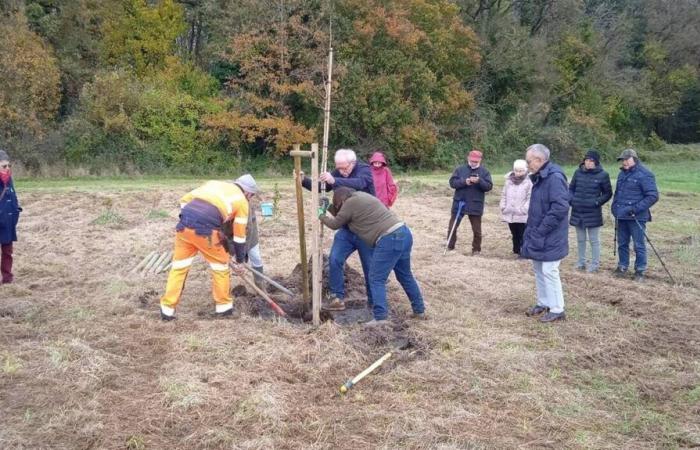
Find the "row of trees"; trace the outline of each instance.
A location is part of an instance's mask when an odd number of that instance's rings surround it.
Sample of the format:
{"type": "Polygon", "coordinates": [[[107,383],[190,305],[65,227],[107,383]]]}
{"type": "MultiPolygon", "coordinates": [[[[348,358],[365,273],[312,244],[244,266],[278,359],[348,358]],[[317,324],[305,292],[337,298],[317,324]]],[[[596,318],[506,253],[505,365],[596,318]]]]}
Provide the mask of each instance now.
{"type": "Polygon", "coordinates": [[[189,171],[223,169],[241,161],[278,159],[294,144],[320,141],[326,57],[330,41],[335,49],[331,146],[351,146],[363,152],[382,147],[401,166],[428,167],[452,164],[470,146],[482,147],[493,158],[510,158],[534,140],[547,143],[563,158],[577,158],[587,146],[614,153],[624,144],[657,148],[665,142],[700,141],[700,7],[695,0],[376,0],[6,0],[0,4],[0,145],[9,147],[31,170],[65,161],[95,167],[147,170],[170,168],[189,171]]]}

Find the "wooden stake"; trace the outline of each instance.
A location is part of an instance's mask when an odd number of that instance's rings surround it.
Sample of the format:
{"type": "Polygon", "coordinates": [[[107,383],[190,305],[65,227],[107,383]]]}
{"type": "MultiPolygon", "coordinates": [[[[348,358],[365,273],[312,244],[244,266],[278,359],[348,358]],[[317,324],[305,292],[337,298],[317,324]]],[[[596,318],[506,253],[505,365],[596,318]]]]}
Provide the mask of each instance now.
{"type": "Polygon", "coordinates": [[[158,259],[159,255],[157,252],[154,252],[153,256],[146,265],[142,272],[142,274],[145,278],[145,276],[149,271],[152,267],[156,260],[158,259]]]}
{"type": "Polygon", "coordinates": [[[167,266],[172,260],[173,255],[173,251],[169,251],[166,257],[156,269],[155,272],[157,274],[162,273],[167,266]]]}
{"type": "Polygon", "coordinates": [[[156,261],[148,272],[157,273],[157,270],[163,262],[167,257],[168,256],[168,252],[164,252],[156,261]]]}
{"type": "MultiPolygon", "coordinates": [[[[308,262],[306,249],[305,230],[305,220],[303,202],[303,195],[302,186],[300,178],[301,168],[301,155],[297,153],[293,155],[294,161],[294,168],[296,192],[296,197],[298,221],[299,239],[301,263],[304,312],[308,311],[310,307],[310,300],[308,278],[308,262]]],[[[294,144],[294,152],[300,152],[300,144],[294,144]]]]}
{"type": "Polygon", "coordinates": [[[320,325],[321,287],[322,262],[321,258],[322,252],[322,246],[320,240],[321,223],[317,216],[317,209],[319,206],[319,193],[318,186],[319,180],[318,149],[318,144],[314,142],[311,146],[312,156],[312,182],[311,199],[313,220],[312,221],[312,313],[313,323],[316,327],[320,325]]]}
{"type": "MultiPolygon", "coordinates": [[[[322,150],[321,171],[322,173],[327,171],[328,161],[328,147],[330,123],[331,103],[332,79],[333,57],[333,48],[329,46],[328,63],[328,69],[325,89],[326,99],[325,97],[324,118],[324,130],[322,146],[322,150]]],[[[321,189],[325,196],[325,183],[321,183],[321,189]]]]}
{"type": "Polygon", "coordinates": [[[144,259],[140,261],[138,265],[133,268],[130,272],[133,273],[137,272],[143,268],[150,260],[156,253],[155,251],[151,251],[144,259]]]}

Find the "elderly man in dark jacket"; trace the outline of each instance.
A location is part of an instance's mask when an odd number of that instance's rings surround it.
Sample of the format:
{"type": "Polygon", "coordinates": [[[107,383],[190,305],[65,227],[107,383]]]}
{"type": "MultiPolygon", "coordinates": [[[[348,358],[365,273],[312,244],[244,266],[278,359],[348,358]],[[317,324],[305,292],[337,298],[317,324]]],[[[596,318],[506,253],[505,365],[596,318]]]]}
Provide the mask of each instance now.
{"type": "Polygon", "coordinates": [[[457,230],[465,214],[469,217],[473,233],[472,248],[472,255],[478,255],[481,251],[482,236],[481,221],[483,215],[485,194],[493,188],[491,176],[488,170],[481,164],[483,155],[479,150],[472,150],[467,156],[467,163],[456,168],[449,181],[450,187],[455,189],[448,231],[448,250],[454,250],[457,237],[457,230]]]}
{"type": "Polygon", "coordinates": [[[12,179],[11,167],[8,154],[4,150],[0,150],[0,245],[1,251],[0,262],[1,284],[11,283],[13,279],[12,267],[13,263],[13,242],[17,241],[16,227],[19,219],[19,215],[22,210],[19,205],[12,179]]]}
{"type": "Polygon", "coordinates": [[[659,195],[654,174],[639,161],[636,151],[632,149],[625,149],[618,158],[621,164],[612,205],[612,213],[617,222],[617,234],[619,261],[615,272],[616,276],[626,276],[629,265],[629,242],[632,237],[635,250],[635,281],[643,281],[647,265],[647,258],[645,240],[645,233],[646,223],[651,221],[650,207],[658,201],[659,195]]]}
{"type": "MultiPolygon", "coordinates": [[[[358,251],[364,275],[368,300],[368,304],[372,305],[372,295],[369,285],[369,270],[373,253],[373,249],[365,243],[352,231],[347,227],[342,227],[335,233],[329,257],[329,283],[330,297],[323,309],[334,311],[345,309],[344,267],[347,260],[353,252],[358,251]]],[[[320,174],[320,180],[326,183],[326,191],[334,190],[340,187],[346,187],[375,196],[372,171],[369,165],[357,159],[355,152],[349,149],[338,149],[334,156],[336,170],[320,174]]],[[[311,179],[303,176],[302,185],[307,189],[311,190],[311,179]]]]}
{"type": "Polygon", "coordinates": [[[575,268],[586,271],[586,241],[590,239],[591,251],[591,261],[587,269],[589,273],[597,272],[600,265],[600,231],[603,225],[602,207],[612,196],[612,188],[609,175],[601,166],[599,153],[594,150],[589,150],[586,154],[583,161],[574,174],[569,187],[571,202],[571,213],[570,224],[576,228],[578,247],[578,260],[575,268]]]}
{"type": "Polygon", "coordinates": [[[544,313],[539,321],[550,322],[565,319],[563,291],[559,274],[560,261],[568,254],[568,226],[569,194],[566,176],[560,167],[549,160],[551,151],[543,144],[535,144],[527,148],[526,159],[533,184],[526,228],[521,254],[524,258],[531,259],[535,273],[537,300],[536,305],[528,309],[527,316],[538,316],[544,313]]]}

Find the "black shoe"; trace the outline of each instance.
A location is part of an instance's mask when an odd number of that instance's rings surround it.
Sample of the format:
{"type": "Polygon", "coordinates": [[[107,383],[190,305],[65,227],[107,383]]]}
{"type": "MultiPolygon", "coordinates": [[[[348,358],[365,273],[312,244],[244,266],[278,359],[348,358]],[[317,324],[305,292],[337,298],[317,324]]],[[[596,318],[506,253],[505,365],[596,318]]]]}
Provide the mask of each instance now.
{"type": "Polygon", "coordinates": [[[639,282],[643,282],[645,281],[645,277],[644,272],[642,272],[637,271],[634,275],[634,281],[639,282]]]}
{"type": "Polygon", "coordinates": [[[234,308],[232,308],[228,310],[220,313],[216,313],[216,317],[218,318],[222,318],[233,317],[234,315],[234,308]]]}
{"type": "Polygon", "coordinates": [[[173,315],[174,316],[169,316],[160,311],[160,317],[162,321],[172,321],[176,319],[177,318],[173,315]]]}
{"type": "Polygon", "coordinates": [[[627,277],[627,269],[625,268],[617,267],[613,273],[613,275],[619,278],[622,278],[627,277]]]}
{"type": "Polygon", "coordinates": [[[557,321],[560,320],[565,320],[566,318],[565,312],[557,313],[548,312],[538,320],[541,322],[546,323],[557,321]]]}
{"type": "Polygon", "coordinates": [[[544,313],[548,313],[549,312],[549,308],[544,306],[539,305],[535,305],[527,310],[526,312],[526,316],[530,317],[537,316],[544,313]]]}

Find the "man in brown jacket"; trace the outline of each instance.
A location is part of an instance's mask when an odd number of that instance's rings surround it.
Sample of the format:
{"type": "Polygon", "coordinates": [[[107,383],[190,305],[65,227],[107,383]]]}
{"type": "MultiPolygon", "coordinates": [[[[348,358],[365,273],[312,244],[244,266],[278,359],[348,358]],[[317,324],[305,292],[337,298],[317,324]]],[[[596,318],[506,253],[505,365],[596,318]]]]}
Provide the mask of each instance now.
{"type": "Polygon", "coordinates": [[[328,227],[335,230],[345,225],[367,245],[374,248],[370,266],[368,283],[372,293],[374,319],[366,324],[372,326],[387,324],[388,308],[386,296],[386,283],[392,270],[410,300],[414,318],[425,319],[425,307],[420,289],[412,273],[410,263],[413,238],[409,228],[375,196],[345,187],[334,189],[333,204],[330,211],[335,217],[328,216],[323,208],[319,210],[319,218],[328,227]]]}

